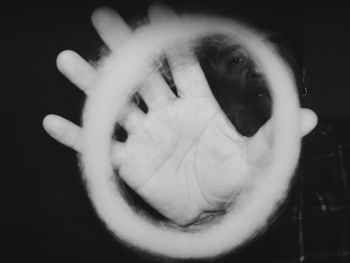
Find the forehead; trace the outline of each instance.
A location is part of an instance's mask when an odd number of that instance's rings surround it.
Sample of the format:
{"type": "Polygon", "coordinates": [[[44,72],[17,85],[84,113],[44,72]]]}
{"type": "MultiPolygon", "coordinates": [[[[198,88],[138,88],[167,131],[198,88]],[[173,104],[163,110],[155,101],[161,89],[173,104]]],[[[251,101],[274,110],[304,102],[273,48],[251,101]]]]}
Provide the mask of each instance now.
{"type": "Polygon", "coordinates": [[[212,35],[205,36],[198,39],[195,46],[195,52],[199,59],[214,58],[216,59],[226,57],[224,56],[236,55],[238,54],[245,57],[249,57],[247,50],[242,46],[238,44],[231,38],[227,36],[220,34],[210,34],[212,35]]]}

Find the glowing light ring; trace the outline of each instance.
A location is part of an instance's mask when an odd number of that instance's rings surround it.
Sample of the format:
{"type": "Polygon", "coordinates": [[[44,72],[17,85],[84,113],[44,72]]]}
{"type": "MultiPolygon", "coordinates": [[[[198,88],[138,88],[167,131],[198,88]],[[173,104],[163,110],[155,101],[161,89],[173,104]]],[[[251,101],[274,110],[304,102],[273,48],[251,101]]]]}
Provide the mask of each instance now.
{"type": "Polygon", "coordinates": [[[211,257],[231,251],[249,240],[262,229],[279,204],[285,197],[299,156],[301,132],[300,131],[299,108],[294,81],[290,70],[267,42],[261,34],[250,28],[235,21],[214,17],[191,15],[165,21],[161,24],[147,25],[136,31],[126,46],[120,49],[116,57],[111,56],[107,61],[86,104],[83,116],[83,139],[81,161],[89,195],[98,214],[115,236],[128,244],[152,253],[169,257],[186,258],[211,257]],[[155,55],[164,50],[174,42],[192,40],[199,36],[207,35],[214,33],[220,33],[233,38],[235,42],[245,47],[255,62],[262,70],[272,90],[273,102],[273,144],[271,161],[267,168],[261,171],[261,178],[256,187],[241,203],[238,207],[226,215],[220,223],[202,231],[194,233],[188,233],[154,225],[148,220],[136,214],[124,201],[113,180],[113,169],[110,158],[111,140],[114,125],[131,95],[136,91],[137,83],[144,79],[155,55]]]}

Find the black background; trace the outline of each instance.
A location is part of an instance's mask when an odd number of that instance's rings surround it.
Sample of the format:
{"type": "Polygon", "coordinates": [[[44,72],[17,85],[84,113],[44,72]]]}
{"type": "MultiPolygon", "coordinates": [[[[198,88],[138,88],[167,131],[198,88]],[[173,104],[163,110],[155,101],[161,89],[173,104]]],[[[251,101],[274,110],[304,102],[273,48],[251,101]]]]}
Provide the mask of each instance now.
{"type": "MultiPolygon", "coordinates": [[[[115,8],[128,21],[134,21],[145,14],[150,1],[130,1],[108,3],[103,1],[80,5],[69,3],[24,4],[6,3],[0,4],[0,26],[2,53],[1,78],[1,101],[3,142],[2,173],[3,214],[1,228],[1,236],[6,245],[2,256],[10,256],[4,262],[16,262],[20,260],[35,260],[35,262],[99,262],[152,261],[153,259],[141,258],[131,251],[124,248],[114,241],[94,214],[81,182],[75,153],[51,139],[43,130],[41,122],[46,114],[55,113],[78,123],[84,95],[58,72],[55,63],[56,57],[62,50],[73,49],[86,58],[96,55],[96,50],[102,43],[91,24],[90,15],[96,7],[108,5],[115,8]]],[[[213,11],[242,18],[260,27],[283,34],[289,39],[304,62],[306,73],[306,84],[309,91],[307,105],[313,109],[321,116],[349,116],[350,76],[350,20],[345,8],[337,7],[306,6],[296,2],[282,2],[277,5],[261,3],[257,5],[253,2],[222,4],[217,1],[205,2],[192,1],[187,3],[168,3],[178,10],[196,10],[213,11]]],[[[221,261],[231,261],[229,256],[221,261]]]]}

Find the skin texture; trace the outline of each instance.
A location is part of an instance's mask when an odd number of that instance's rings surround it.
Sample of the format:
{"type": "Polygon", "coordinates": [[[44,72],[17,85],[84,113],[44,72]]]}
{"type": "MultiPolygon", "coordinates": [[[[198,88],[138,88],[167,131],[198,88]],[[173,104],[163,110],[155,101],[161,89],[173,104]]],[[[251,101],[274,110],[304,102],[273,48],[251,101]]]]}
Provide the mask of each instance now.
{"type": "MultiPolygon", "coordinates": [[[[187,225],[200,217],[203,212],[219,210],[229,205],[232,197],[242,189],[269,155],[271,130],[269,121],[257,130],[248,129],[249,139],[239,134],[236,129],[226,117],[212,94],[198,62],[192,56],[180,56],[169,53],[168,57],[171,71],[178,93],[176,97],[158,72],[151,76],[139,92],[149,110],[146,115],[132,100],[126,105],[120,123],[129,134],[126,142],[114,141],[111,157],[114,167],[118,169],[121,177],[132,189],[170,220],[179,225],[187,225]],[[178,61],[185,58],[186,61],[178,61]],[[233,170],[237,171],[232,175],[233,170]]],[[[103,9],[95,12],[93,16],[94,26],[115,55],[119,46],[123,45],[123,37],[128,38],[131,32],[118,15],[110,10],[103,9]],[[120,37],[116,37],[117,31],[120,37]]],[[[76,54],[70,51],[64,51],[57,59],[58,68],[75,84],[88,93],[99,70],[92,67],[76,54]]],[[[44,127],[57,140],[78,151],[81,151],[80,128],[58,116],[49,116],[44,119],[44,127]]],[[[316,124],[315,115],[310,111],[301,108],[300,113],[302,121],[301,134],[307,134],[316,124]]],[[[170,10],[159,12],[159,7],[152,7],[149,12],[151,19],[159,21],[164,13],[172,14],[170,10]]],[[[239,77],[243,74],[233,74],[239,77]]]]}
{"type": "Polygon", "coordinates": [[[220,106],[240,134],[244,136],[250,137],[256,133],[261,126],[267,122],[271,115],[272,107],[272,99],[266,83],[262,75],[257,71],[253,61],[249,57],[245,49],[236,45],[230,44],[228,40],[223,36],[216,36],[217,40],[208,38],[203,40],[202,48],[198,49],[198,55],[200,63],[209,84],[213,90],[214,95],[220,106]]]}
{"type": "MultiPolygon", "coordinates": [[[[245,176],[251,172],[245,162],[246,145],[244,139],[232,132],[233,128],[222,113],[213,97],[193,96],[187,96],[186,90],[179,89],[181,96],[156,108],[151,108],[145,116],[140,110],[135,109],[138,113],[133,112],[132,120],[126,117],[124,126],[129,133],[127,141],[124,147],[118,150],[114,159],[119,161],[114,165],[119,166],[119,173],[130,187],[149,202],[158,210],[174,222],[180,225],[188,224],[193,221],[204,211],[214,211],[224,208],[230,198],[239,188],[245,176]],[[233,169],[237,170],[237,178],[233,177],[230,173],[233,169]]],[[[181,72],[175,72],[174,79],[186,76],[181,72]]],[[[197,66],[192,69],[185,69],[189,72],[197,71],[197,66]]]]}

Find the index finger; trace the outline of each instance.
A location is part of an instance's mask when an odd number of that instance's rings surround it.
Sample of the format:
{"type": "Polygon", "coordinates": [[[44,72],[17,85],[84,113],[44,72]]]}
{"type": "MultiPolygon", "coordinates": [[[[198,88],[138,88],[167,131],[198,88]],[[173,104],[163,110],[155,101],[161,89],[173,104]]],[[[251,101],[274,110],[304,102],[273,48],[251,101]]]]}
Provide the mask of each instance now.
{"type": "Polygon", "coordinates": [[[130,28],[117,12],[110,8],[102,7],[95,10],[92,15],[91,19],[94,26],[99,35],[106,44],[112,51],[116,51],[116,49],[125,43],[131,36],[132,32],[130,28]]]}

